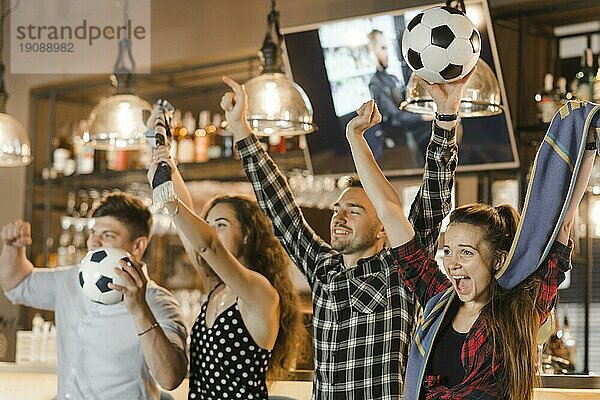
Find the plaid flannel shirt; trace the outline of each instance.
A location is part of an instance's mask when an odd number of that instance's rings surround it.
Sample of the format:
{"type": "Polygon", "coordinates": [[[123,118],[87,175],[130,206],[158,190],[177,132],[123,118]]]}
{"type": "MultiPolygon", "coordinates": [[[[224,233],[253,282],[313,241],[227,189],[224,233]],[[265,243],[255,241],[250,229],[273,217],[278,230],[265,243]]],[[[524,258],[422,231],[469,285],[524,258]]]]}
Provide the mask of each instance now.
{"type": "MultiPolygon", "coordinates": [[[[444,400],[467,399],[492,400],[500,398],[497,375],[502,358],[498,358],[492,363],[493,345],[489,322],[481,314],[467,334],[461,352],[461,360],[465,373],[463,381],[452,388],[448,388],[440,384],[434,379],[428,379],[426,371],[423,379],[428,381],[428,386],[421,394],[425,400],[444,400]]],[[[416,237],[412,240],[390,251],[404,282],[416,296],[419,303],[423,306],[435,295],[451,288],[452,284],[416,237]]],[[[541,286],[537,301],[537,306],[542,322],[546,320],[555,301],[558,287],[565,278],[565,272],[571,268],[570,256],[573,245],[572,241],[565,245],[555,241],[547,258],[534,274],[540,279],[541,286]]]]}
{"type": "MultiPolygon", "coordinates": [[[[275,233],[288,253],[307,279],[312,289],[313,305],[313,342],[315,353],[315,369],[312,399],[400,399],[409,343],[414,324],[415,302],[413,296],[401,282],[388,250],[384,250],[367,259],[360,260],[355,267],[345,268],[342,255],[334,250],[317,235],[306,222],[283,175],[255,137],[251,136],[238,142],[237,147],[246,172],[255,192],[260,206],[272,220],[275,233]]],[[[432,138],[428,147],[424,181],[411,208],[410,219],[428,252],[434,253],[442,220],[449,212],[451,205],[451,192],[457,160],[457,149],[453,131],[446,131],[434,125],[432,138]]]]}

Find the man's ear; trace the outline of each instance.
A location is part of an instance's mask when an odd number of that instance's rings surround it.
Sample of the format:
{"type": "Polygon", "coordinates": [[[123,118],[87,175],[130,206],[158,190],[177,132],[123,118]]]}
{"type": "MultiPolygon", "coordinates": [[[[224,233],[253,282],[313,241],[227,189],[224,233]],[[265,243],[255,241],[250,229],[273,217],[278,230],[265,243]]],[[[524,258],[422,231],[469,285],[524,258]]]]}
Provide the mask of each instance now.
{"type": "Polygon", "coordinates": [[[144,254],[146,250],[149,243],[149,238],[146,236],[141,236],[135,239],[134,238],[132,249],[132,254],[136,259],[140,260],[144,254]]]}
{"type": "Polygon", "coordinates": [[[387,240],[387,234],[383,226],[381,226],[380,229],[377,234],[377,239],[382,239],[387,240]]]}

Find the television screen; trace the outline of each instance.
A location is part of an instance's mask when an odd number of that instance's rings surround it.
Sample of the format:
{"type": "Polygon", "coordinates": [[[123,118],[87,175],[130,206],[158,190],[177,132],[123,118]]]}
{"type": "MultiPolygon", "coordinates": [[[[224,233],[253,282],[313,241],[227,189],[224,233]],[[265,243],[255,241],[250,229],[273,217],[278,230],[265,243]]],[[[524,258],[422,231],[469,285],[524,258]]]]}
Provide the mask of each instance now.
{"type": "MultiPolygon", "coordinates": [[[[301,27],[284,30],[285,45],[291,74],[296,82],[304,88],[313,105],[315,122],[320,129],[307,137],[314,174],[337,174],[352,173],[354,168],[345,135],[345,126],[364,101],[374,98],[383,116],[383,122],[366,132],[365,136],[382,169],[390,176],[420,174],[424,163],[424,153],[431,134],[431,117],[400,110],[399,105],[405,98],[405,88],[412,72],[401,55],[402,36],[406,25],[423,9],[408,9],[383,14],[357,17],[323,23],[317,26],[301,27]]],[[[517,168],[519,163],[496,51],[487,4],[480,0],[465,2],[467,14],[481,32],[481,57],[493,70],[500,82],[504,113],[495,116],[463,119],[457,133],[459,143],[459,171],[517,168]]]]}

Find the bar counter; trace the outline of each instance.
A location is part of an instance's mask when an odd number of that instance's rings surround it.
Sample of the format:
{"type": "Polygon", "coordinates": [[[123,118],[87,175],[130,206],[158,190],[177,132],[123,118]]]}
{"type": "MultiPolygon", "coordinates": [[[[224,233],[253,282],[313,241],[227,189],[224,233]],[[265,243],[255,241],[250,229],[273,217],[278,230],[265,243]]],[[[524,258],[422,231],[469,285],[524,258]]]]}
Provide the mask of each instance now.
{"type": "MultiPolygon", "coordinates": [[[[54,372],[54,368],[43,365],[29,364],[0,363],[0,400],[50,400],[54,398],[57,388],[57,376],[54,372]]],[[[306,380],[300,380],[308,378],[310,374],[299,373],[296,381],[277,381],[269,389],[270,395],[274,396],[278,395],[300,400],[311,400],[312,381],[306,380]]],[[[600,399],[600,388],[592,389],[562,388],[541,388],[536,390],[535,400],[595,400],[600,399]]],[[[188,379],[187,379],[176,389],[169,392],[175,400],[187,400],[188,379]]],[[[569,382],[597,380],[600,382],[600,377],[573,377],[561,376],[555,382],[565,382],[565,386],[575,386],[569,382]]],[[[543,382],[548,383],[548,378],[544,377],[543,382]]]]}

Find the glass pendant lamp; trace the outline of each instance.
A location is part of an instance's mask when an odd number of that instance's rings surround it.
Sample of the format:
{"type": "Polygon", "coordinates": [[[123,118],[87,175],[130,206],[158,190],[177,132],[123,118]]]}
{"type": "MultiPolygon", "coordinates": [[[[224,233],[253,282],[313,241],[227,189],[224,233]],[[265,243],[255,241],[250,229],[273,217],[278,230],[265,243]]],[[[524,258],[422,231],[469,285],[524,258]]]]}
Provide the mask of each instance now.
{"type": "MultiPolygon", "coordinates": [[[[461,118],[482,117],[496,115],[502,113],[500,86],[492,70],[485,61],[479,59],[476,65],[477,69],[465,87],[463,93],[459,110],[461,118]]],[[[435,112],[435,104],[427,92],[418,82],[415,78],[414,72],[408,82],[406,90],[406,99],[400,106],[401,109],[415,113],[433,115],[435,112]]]]}
{"type": "MultiPolygon", "coordinates": [[[[135,95],[133,84],[133,80],[135,69],[135,61],[132,54],[130,39],[124,38],[119,41],[119,50],[112,77],[110,82],[115,89],[115,94],[107,98],[103,98],[90,114],[88,119],[90,134],[90,140],[93,146],[99,149],[106,149],[111,150],[117,148],[128,150],[136,149],[147,145],[147,140],[144,134],[147,129],[145,124],[152,110],[151,104],[135,95]]],[[[128,0],[122,2],[124,12],[124,26],[127,26],[128,16],[128,0]]]]}
{"type": "Polygon", "coordinates": [[[301,135],[311,133],[316,129],[313,119],[313,112],[310,100],[302,88],[286,76],[283,67],[281,52],[282,37],[279,26],[279,13],[275,7],[275,0],[271,1],[271,11],[268,16],[268,30],[260,52],[262,64],[262,73],[246,82],[245,86],[248,96],[248,120],[255,134],[261,136],[277,135],[286,136],[301,135]]]}
{"type": "MultiPolygon", "coordinates": [[[[490,116],[502,113],[500,85],[493,71],[485,61],[480,58],[476,64],[477,69],[465,87],[463,93],[459,110],[461,118],[468,118],[490,116]]],[[[413,72],[408,82],[406,89],[406,100],[400,105],[400,109],[420,114],[426,114],[433,115],[436,111],[434,102],[427,92],[417,81],[413,72]]],[[[446,0],[446,6],[456,8],[464,14],[468,15],[463,0],[446,0]]],[[[472,20],[476,16],[470,16],[472,20]]]]}
{"type": "Polygon", "coordinates": [[[11,115],[6,113],[6,102],[9,94],[6,92],[4,80],[5,66],[3,62],[3,50],[4,38],[3,33],[5,20],[8,16],[9,12],[5,12],[4,1],[0,1],[0,103],[0,167],[15,167],[28,165],[32,160],[30,142],[26,131],[22,124],[11,115]]]}

